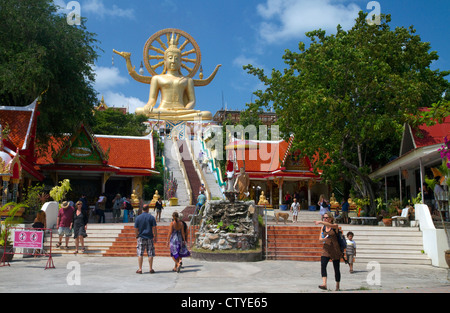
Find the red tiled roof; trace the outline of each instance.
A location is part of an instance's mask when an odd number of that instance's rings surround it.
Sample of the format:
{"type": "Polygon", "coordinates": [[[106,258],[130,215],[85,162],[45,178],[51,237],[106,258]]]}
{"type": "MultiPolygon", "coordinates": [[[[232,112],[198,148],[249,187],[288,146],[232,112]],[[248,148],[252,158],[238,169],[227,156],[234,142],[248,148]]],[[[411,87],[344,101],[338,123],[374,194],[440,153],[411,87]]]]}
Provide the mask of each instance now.
{"type": "MultiPolygon", "coordinates": [[[[92,170],[103,170],[108,171],[117,168],[117,174],[140,175],[147,175],[151,174],[155,167],[153,149],[153,140],[151,136],[145,137],[132,137],[116,136],[94,135],[95,138],[104,152],[109,155],[107,165],[103,166],[90,166],[92,170]]],[[[36,165],[43,166],[55,164],[53,157],[53,151],[59,151],[64,145],[65,140],[55,140],[54,137],[48,145],[48,150],[38,155],[36,165]]]]}
{"type": "Polygon", "coordinates": [[[415,144],[417,148],[434,145],[437,144],[444,143],[444,139],[447,135],[450,140],[450,115],[444,118],[443,123],[430,126],[424,124],[419,126],[415,129],[412,130],[415,144]]]}
{"type": "Polygon", "coordinates": [[[153,141],[151,136],[141,138],[135,137],[104,136],[103,136],[97,134],[96,138],[105,153],[110,149],[109,154],[108,164],[116,167],[134,169],[154,169],[153,141]]]}
{"type": "Polygon", "coordinates": [[[28,107],[0,107],[0,124],[4,129],[8,127],[10,131],[8,138],[10,142],[20,149],[24,149],[24,143],[27,138],[28,131],[32,122],[32,117],[33,111],[30,109],[25,109],[28,107]]]}

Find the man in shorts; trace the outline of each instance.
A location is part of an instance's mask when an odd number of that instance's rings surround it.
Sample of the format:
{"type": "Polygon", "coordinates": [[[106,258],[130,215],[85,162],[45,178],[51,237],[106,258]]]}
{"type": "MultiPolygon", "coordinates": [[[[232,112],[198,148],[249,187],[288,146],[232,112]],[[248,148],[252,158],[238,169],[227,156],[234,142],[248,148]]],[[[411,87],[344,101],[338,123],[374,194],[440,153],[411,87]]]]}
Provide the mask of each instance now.
{"type": "Polygon", "coordinates": [[[135,232],[137,240],[137,252],[139,268],[135,273],[142,274],[142,270],[143,258],[145,250],[147,250],[150,272],[152,275],[155,271],[153,269],[153,258],[155,255],[155,250],[154,245],[157,241],[157,236],[156,221],[154,217],[149,213],[149,204],[144,205],[142,214],[136,217],[135,222],[135,232]]]}
{"type": "Polygon", "coordinates": [[[62,241],[62,237],[65,236],[65,242],[66,244],[65,248],[68,249],[69,247],[68,248],[69,239],[71,235],[71,231],[70,226],[73,220],[74,209],[70,204],[68,201],[64,201],[62,204],[57,216],[57,222],[59,238],[59,242],[56,245],[57,248],[61,247],[62,241]]]}

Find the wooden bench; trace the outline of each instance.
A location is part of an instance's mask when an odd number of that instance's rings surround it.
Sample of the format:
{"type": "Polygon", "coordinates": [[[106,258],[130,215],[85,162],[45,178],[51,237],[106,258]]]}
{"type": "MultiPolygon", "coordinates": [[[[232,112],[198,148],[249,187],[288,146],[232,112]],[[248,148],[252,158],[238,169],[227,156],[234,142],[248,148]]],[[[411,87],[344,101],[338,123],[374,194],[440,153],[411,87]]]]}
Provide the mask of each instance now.
{"type": "Polygon", "coordinates": [[[377,225],[378,221],[379,220],[375,217],[350,217],[351,221],[350,225],[351,224],[355,225],[377,225]]]}

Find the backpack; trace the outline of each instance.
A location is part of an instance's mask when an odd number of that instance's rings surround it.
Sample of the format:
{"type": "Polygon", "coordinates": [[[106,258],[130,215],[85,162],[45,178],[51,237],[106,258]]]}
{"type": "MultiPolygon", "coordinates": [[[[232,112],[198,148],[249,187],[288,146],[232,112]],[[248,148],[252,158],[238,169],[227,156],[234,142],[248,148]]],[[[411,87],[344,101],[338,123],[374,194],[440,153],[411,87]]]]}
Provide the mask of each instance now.
{"type": "MultiPolygon", "coordinates": [[[[336,232],[337,236],[338,243],[340,247],[341,252],[343,253],[347,246],[347,243],[345,238],[342,232],[338,228],[337,232],[334,228],[332,229],[336,232]]],[[[323,226],[323,231],[325,230],[325,226],[323,226]]]]}
{"type": "Polygon", "coordinates": [[[337,233],[337,237],[341,252],[343,253],[347,246],[347,243],[345,238],[342,232],[338,229],[337,233]]]}

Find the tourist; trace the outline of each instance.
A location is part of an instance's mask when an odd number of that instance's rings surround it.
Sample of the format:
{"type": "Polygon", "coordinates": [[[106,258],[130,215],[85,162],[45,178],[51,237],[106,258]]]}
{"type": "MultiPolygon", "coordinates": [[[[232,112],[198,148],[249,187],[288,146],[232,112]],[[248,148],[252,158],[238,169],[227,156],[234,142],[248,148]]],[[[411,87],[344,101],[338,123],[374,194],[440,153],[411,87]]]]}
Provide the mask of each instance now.
{"type": "Polygon", "coordinates": [[[96,204],[96,213],[98,217],[98,223],[105,223],[105,208],[107,197],[106,199],[105,193],[102,193],[102,194],[99,198],[96,204]]]}
{"type": "Polygon", "coordinates": [[[338,232],[338,225],[334,223],[334,218],[328,213],[324,213],[322,221],[315,221],[315,225],[321,224],[324,225],[321,229],[319,239],[323,244],[321,259],[321,265],[322,285],[317,286],[321,289],[327,290],[327,266],[329,261],[332,260],[335,275],[336,287],[336,291],[338,291],[340,287],[340,281],[341,277],[340,270],[340,261],[342,254],[338,240],[337,236],[338,232]]]}
{"type": "Polygon", "coordinates": [[[160,222],[161,218],[162,209],[163,209],[162,199],[160,197],[155,204],[156,216],[156,217],[157,222],[160,222]]]}
{"type": "MultiPolygon", "coordinates": [[[[57,248],[61,247],[62,241],[62,237],[65,236],[65,242],[66,244],[64,248],[69,249],[68,245],[71,234],[71,226],[73,219],[75,209],[69,205],[69,202],[65,201],[62,204],[57,216],[57,222],[56,224],[58,228],[59,241],[56,245],[57,248]]],[[[80,207],[82,207],[82,202],[78,200],[77,204],[81,203],[80,207]]]]}
{"type": "Polygon", "coordinates": [[[342,213],[342,217],[343,223],[348,224],[348,218],[349,208],[348,197],[344,196],[344,198],[341,207],[342,213]]]}
{"type": "Polygon", "coordinates": [[[46,225],[46,215],[45,211],[40,210],[37,214],[32,225],[32,228],[37,229],[43,229],[47,228],[46,225]]]}
{"type": "Polygon", "coordinates": [[[113,222],[115,223],[119,222],[121,215],[121,207],[123,204],[123,202],[120,194],[116,194],[115,198],[112,200],[113,206],[113,222]]]}
{"type": "Polygon", "coordinates": [[[123,223],[128,223],[129,221],[129,217],[133,210],[130,199],[125,197],[122,198],[123,201],[122,208],[124,212],[123,213],[123,223]]]}
{"type": "Polygon", "coordinates": [[[155,249],[154,245],[157,241],[157,226],[155,218],[149,213],[149,205],[145,204],[143,207],[143,212],[136,217],[134,225],[137,242],[138,270],[135,272],[138,274],[142,274],[143,257],[146,249],[147,251],[150,272],[151,274],[155,273],[153,266],[153,258],[155,255],[155,249]]]}
{"type": "Polygon", "coordinates": [[[319,198],[318,204],[320,208],[319,212],[321,216],[321,219],[323,222],[324,218],[324,214],[329,212],[329,205],[323,194],[321,194],[319,198]]]}
{"type": "Polygon", "coordinates": [[[287,192],[284,198],[285,202],[286,206],[287,205],[286,209],[289,210],[290,210],[290,206],[292,202],[292,197],[289,192],[287,192]]]}
{"type": "Polygon", "coordinates": [[[82,202],[78,201],[76,204],[76,210],[73,215],[73,220],[71,224],[71,228],[74,232],[75,246],[75,250],[74,254],[78,254],[80,243],[81,245],[81,252],[84,253],[85,251],[84,238],[88,237],[87,236],[87,232],[88,216],[82,209],[82,202]]]}
{"type": "Polygon", "coordinates": [[[82,208],[83,212],[87,212],[86,213],[89,211],[89,207],[87,197],[85,194],[82,194],[79,200],[80,201],[82,202],[82,208]]]}
{"type": "Polygon", "coordinates": [[[206,190],[205,186],[203,185],[205,184],[201,184],[201,186],[199,188],[199,193],[200,195],[203,191],[203,194],[206,190]]]}
{"type": "Polygon", "coordinates": [[[356,244],[354,240],[353,241],[354,234],[353,232],[349,232],[347,233],[347,237],[346,244],[347,242],[346,253],[347,261],[349,265],[350,269],[350,273],[353,273],[353,265],[356,255],[356,244]]]}
{"type": "MultiPolygon", "coordinates": [[[[40,210],[37,214],[32,226],[33,229],[40,230],[44,231],[46,228],[46,215],[45,211],[40,210]]],[[[36,259],[37,255],[41,254],[41,250],[40,249],[36,249],[35,251],[34,249],[34,256],[36,259]]],[[[42,233],[45,234],[45,232],[42,233]]]]}
{"type": "Polygon", "coordinates": [[[195,215],[198,215],[200,212],[201,207],[205,204],[206,200],[206,197],[203,190],[197,198],[197,203],[196,208],[195,215]]]}
{"type": "Polygon", "coordinates": [[[292,211],[293,217],[293,223],[297,223],[298,221],[298,213],[300,209],[300,204],[298,203],[296,198],[294,198],[291,207],[290,211],[292,211]]]}
{"type": "Polygon", "coordinates": [[[169,231],[169,235],[167,239],[167,244],[170,248],[170,252],[171,256],[175,263],[175,268],[174,266],[173,271],[180,272],[181,268],[181,258],[190,256],[190,252],[188,251],[185,239],[186,237],[184,228],[182,223],[179,218],[178,212],[175,212],[172,214],[173,220],[170,225],[169,231]]]}

